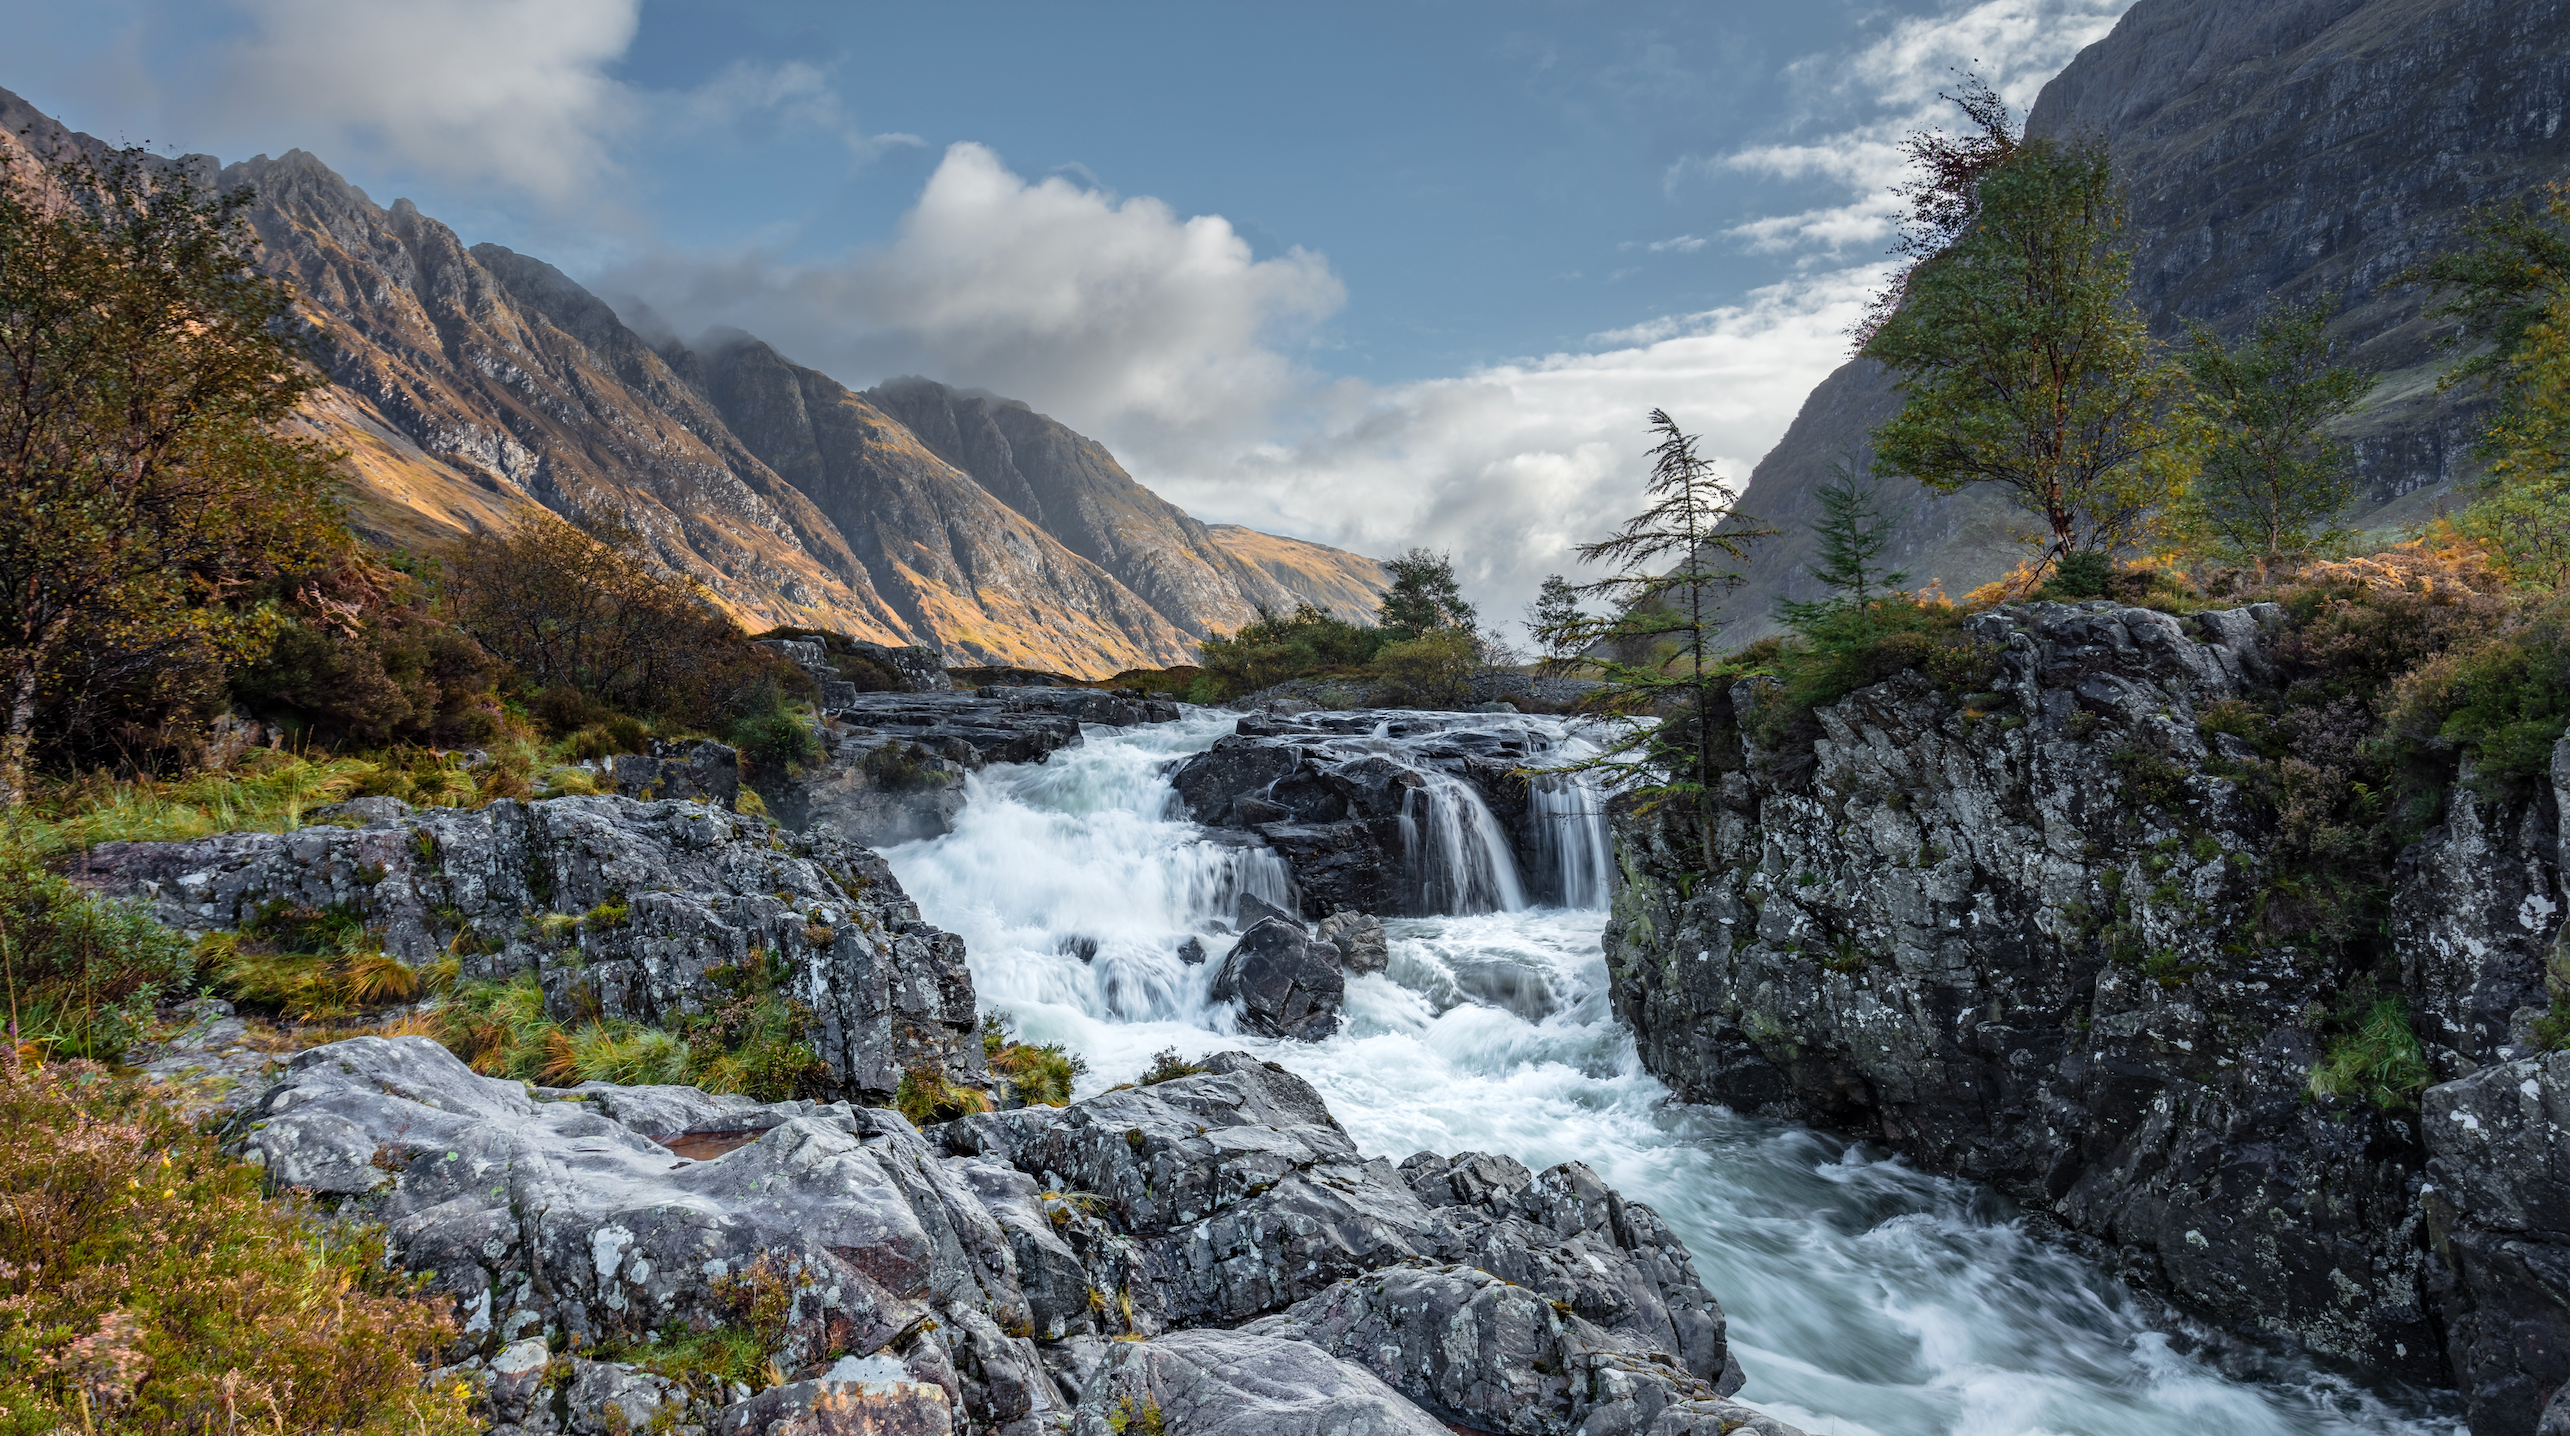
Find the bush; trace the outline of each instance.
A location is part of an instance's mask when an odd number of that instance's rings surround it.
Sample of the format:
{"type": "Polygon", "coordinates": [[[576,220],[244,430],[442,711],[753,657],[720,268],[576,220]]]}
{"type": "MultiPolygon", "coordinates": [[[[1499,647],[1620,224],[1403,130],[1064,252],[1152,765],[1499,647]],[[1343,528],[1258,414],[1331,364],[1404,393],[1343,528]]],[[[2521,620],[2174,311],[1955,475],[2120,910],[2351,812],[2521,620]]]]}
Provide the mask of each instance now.
{"type": "Polygon", "coordinates": [[[925,1127],[990,1110],[989,1098],[978,1090],[947,1080],[933,1068],[922,1066],[906,1071],[897,1088],[895,1107],[916,1126],[925,1127]]]}
{"type": "Polygon", "coordinates": [[[1470,630],[1451,628],[1430,632],[1415,638],[1390,643],[1381,648],[1367,671],[1378,680],[1377,702],[1385,705],[1445,709],[1464,708],[1470,701],[1470,678],[1477,665],[1480,650],[1470,630]]]}
{"type": "Polygon", "coordinates": [[[423,1390],[421,1360],[454,1334],[445,1297],[421,1291],[419,1279],[388,1269],[379,1230],[321,1217],[296,1200],[262,1200],[258,1169],[228,1159],[170,1109],[86,1063],[34,1065],[0,1051],[0,1117],[11,1137],[0,1145],[0,1186],[12,1213],[0,1227],[0,1433],[199,1433],[244,1430],[367,1432],[390,1436],[457,1436],[476,1429],[462,1383],[423,1390]]]}
{"type": "Polygon", "coordinates": [[[1381,630],[1341,620],[1305,602],[1283,616],[1261,607],[1258,618],[1227,637],[1209,637],[1200,644],[1201,666],[1187,693],[1191,701],[1212,703],[1257,691],[1291,679],[1324,672],[1352,670],[1373,660],[1390,638],[1381,630]]]}
{"type": "Polygon", "coordinates": [[[224,991],[240,1001],[298,1021],[329,1020],[359,1009],[410,1000],[420,989],[419,974],[382,948],[380,933],[364,927],[359,916],[341,907],[318,909],[272,901],[235,933],[209,934],[199,948],[224,991]]]}
{"type": "Polygon", "coordinates": [[[543,987],[532,971],[507,981],[458,984],[431,1017],[433,1036],[477,1072],[555,1086],[594,1080],[618,1083],[679,1083],[773,1102],[812,1094],[823,1064],[809,1043],[810,1010],[780,992],[783,976],[763,952],[741,967],[710,967],[705,976],[728,993],[728,1000],[708,1013],[681,1013],[663,1029],[626,1019],[591,1018],[566,1024],[550,1015],[543,987]]]}
{"type": "Polygon", "coordinates": [[[15,1042],[30,1042],[49,1055],[116,1060],[151,1020],[156,1002],[183,994],[195,980],[195,961],[186,938],[158,924],[141,904],[103,901],[42,866],[32,849],[14,835],[0,833],[0,951],[15,1042]]]}
{"type": "Polygon", "coordinates": [[[1088,1070],[1084,1058],[1068,1053],[1061,1044],[1031,1044],[1015,1040],[1004,1015],[993,1013],[984,1017],[982,1032],[983,1049],[991,1072],[1005,1084],[1008,1094],[1022,1105],[1066,1106],[1071,1099],[1076,1080],[1088,1070]]]}
{"type": "Polygon", "coordinates": [[[1148,1086],[1200,1074],[1205,1070],[1202,1066],[1185,1060],[1173,1046],[1157,1053],[1149,1070],[1141,1077],[1139,1085],[1148,1086]]]}

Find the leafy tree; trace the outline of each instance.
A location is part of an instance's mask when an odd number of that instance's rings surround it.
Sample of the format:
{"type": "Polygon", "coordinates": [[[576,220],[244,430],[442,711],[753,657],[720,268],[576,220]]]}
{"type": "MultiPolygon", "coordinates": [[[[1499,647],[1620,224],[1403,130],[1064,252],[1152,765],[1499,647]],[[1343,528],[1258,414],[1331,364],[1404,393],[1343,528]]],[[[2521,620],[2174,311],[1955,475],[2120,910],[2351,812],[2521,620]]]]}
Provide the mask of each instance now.
{"type": "Polygon", "coordinates": [[[1201,669],[1189,691],[1194,702],[1217,702],[1315,672],[1352,668],[1370,662],[1388,641],[1384,630],[1346,622],[1305,601],[1283,616],[1261,607],[1258,618],[1226,636],[1210,636],[1199,644],[1201,669]]]}
{"type": "Polygon", "coordinates": [[[2454,343],[2478,346],[2442,380],[2448,386],[2478,382],[2498,391],[2498,414],[2476,449],[2490,464],[2491,490],[2466,510],[2461,527],[2491,545],[2510,577],[2550,588],[2570,580],[2570,180],[2552,186],[2540,212],[2515,203],[2484,210],[2466,232],[2466,246],[2428,260],[2407,277],[2448,292],[2431,313],[2459,321],[2454,343]]]}
{"type": "Polygon", "coordinates": [[[1587,629],[1591,617],[1581,608],[1579,591],[1558,573],[1544,578],[1536,601],[1527,607],[1527,627],[1542,651],[1541,667],[1545,673],[1557,676],[1567,672],[1577,662],[1581,649],[1580,637],[1587,629]]]}
{"type": "Polygon", "coordinates": [[[1572,588],[1572,593],[1607,597],[1614,612],[1565,631],[1563,641],[1584,649],[1597,645],[1609,656],[1599,665],[1603,687],[1593,705],[1623,728],[1599,755],[1571,767],[1607,773],[1620,786],[1643,796],[1645,808],[1706,790],[1713,780],[1719,709],[1741,670],[1723,661],[1717,646],[1723,626],[1712,600],[1743,581],[1727,564],[1744,560],[1749,544],[1768,533],[1737,518],[1735,492],[1666,411],[1653,410],[1648,422],[1659,439],[1645,493],[1652,503],[1606,539],[1576,547],[1582,561],[1608,565],[1611,577],[1572,588]],[[1653,566],[1675,557],[1672,566],[1654,573],[1653,566]]]}
{"type": "Polygon", "coordinates": [[[225,658],[247,657],[263,648],[270,615],[229,601],[267,576],[312,565],[339,530],[331,499],[337,460],[320,444],[284,437],[277,427],[321,381],[286,335],[291,303],[283,285],[256,269],[246,191],[209,195],[180,170],[132,150],[95,164],[74,154],[10,166],[0,183],[0,704],[8,715],[0,750],[0,801],[24,804],[40,689],[70,643],[209,649],[225,658]]]}
{"type": "Polygon", "coordinates": [[[1414,547],[1385,564],[1393,582],[1378,607],[1379,626],[1396,640],[1410,639],[1445,628],[1473,630],[1477,623],[1477,611],[1462,595],[1450,554],[1414,547]]]}
{"type": "Polygon", "coordinates": [[[1839,464],[1833,468],[1833,478],[1817,492],[1823,515],[1814,528],[1820,555],[1810,572],[1832,592],[1827,600],[1783,601],[1778,608],[1787,625],[1808,636],[1851,616],[1860,628],[1868,626],[1877,597],[1907,581],[1907,573],[1886,572],[1875,565],[1892,540],[1892,518],[1881,509],[1881,483],[1839,464]]]}
{"type": "Polygon", "coordinates": [[[1978,213],[1980,182],[2015,154],[2020,141],[2007,103],[1975,74],[1964,74],[1957,94],[1939,96],[1960,108],[1970,127],[1958,137],[1936,129],[1913,132],[1902,145],[1914,173],[1893,191],[1909,207],[1892,251],[1904,260],[1894,278],[1875,298],[1853,332],[1860,353],[1903,303],[1917,268],[1959,239],[1978,213]]]}
{"type": "Polygon", "coordinates": [[[2102,141],[2022,140],[1973,185],[1974,212],[1957,237],[1912,269],[1899,305],[1861,349],[1893,371],[1906,405],[1874,435],[1877,473],[1906,474],[1944,493],[1975,483],[1997,483],[2043,526],[2033,538],[2049,560],[2086,551],[2108,553],[2143,539],[2179,492],[2189,458],[2183,430],[2168,417],[2183,380],[2159,357],[2128,291],[2132,248],[2124,235],[2125,196],[2102,141]]]}
{"type": "Polygon", "coordinates": [[[2192,325],[2187,364],[2195,393],[2194,406],[2212,436],[2192,492],[2194,516],[2221,548],[2256,561],[2262,573],[2270,563],[2296,558],[2337,533],[2329,526],[2355,496],[2358,475],[2352,447],[2323,433],[2325,424],[2357,411],[2373,382],[2372,372],[2333,364],[2326,328],[2335,298],[2314,304],[2272,306],[2259,317],[2246,341],[2234,349],[2202,325],[2192,325]]]}

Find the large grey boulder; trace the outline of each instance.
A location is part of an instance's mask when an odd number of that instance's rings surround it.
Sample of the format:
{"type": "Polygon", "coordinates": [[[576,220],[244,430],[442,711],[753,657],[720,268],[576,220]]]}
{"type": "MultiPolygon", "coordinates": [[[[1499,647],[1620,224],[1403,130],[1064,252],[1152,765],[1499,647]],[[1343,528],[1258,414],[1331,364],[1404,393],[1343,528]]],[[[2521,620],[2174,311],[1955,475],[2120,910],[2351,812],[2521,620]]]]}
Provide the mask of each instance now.
{"type": "Polygon", "coordinates": [[[349,1214],[383,1222],[395,1257],[455,1301],[462,1336],[443,1375],[472,1381],[501,1429],[566,1436],[670,1424],[760,1436],[947,1429],[1027,1436],[1161,1408],[1165,1431],[1431,1429],[1415,1400],[1472,1421],[1524,1410],[1484,1429],[1553,1432],[1571,1412],[1591,1430],[1675,1432],[1667,1413],[1738,1412],[1719,1396],[1737,1385],[1718,1307],[1697,1281],[1690,1255],[1648,1207],[1619,1198],[1576,1162],[1535,1174],[1503,1156],[1418,1154],[1400,1169],[1362,1156],[1307,1082],[1239,1052],[1212,1055],[1200,1074],[1048,1108],[977,1114],[922,1134],[896,1113],[835,1102],[760,1103],[677,1087],[534,1089],[476,1075],[428,1039],[364,1037],[304,1052],[227,1134],[275,1185],[337,1198],[349,1214]],[[778,1285],[790,1296],[778,1362],[789,1384],[763,1393],[681,1386],[625,1365],[548,1359],[545,1337],[594,1343],[739,1321],[740,1280],[778,1285]],[[698,1159],[654,1138],[723,1137],[698,1159]],[[1267,1319],[1255,1332],[1195,1331],[1267,1319]]]}
{"type": "Polygon", "coordinates": [[[1316,927],[1316,936],[1337,948],[1341,955],[1343,970],[1351,976],[1380,972],[1388,966],[1389,954],[1388,942],[1382,920],[1367,913],[1342,909],[1322,918],[1316,927]]]}
{"type": "Polygon", "coordinates": [[[923,1066],[973,1086],[985,1077],[972,983],[961,940],[924,922],[880,857],[829,832],[794,836],[765,821],[694,801],[568,797],[527,803],[503,800],[473,811],[433,807],[380,816],[358,827],[316,826],[285,834],[232,833],[185,843],[111,843],[92,849],[82,878],[108,895],[144,899],[164,923],[193,932],[237,928],[271,904],[350,911],[381,933],[387,951],[418,967],[453,953],[471,980],[535,973],[557,1021],[596,1015],[659,1024],[726,1005],[734,995],[708,972],[736,970],[757,951],[788,969],[787,993],[812,1009],[815,1047],[839,1093],[888,1102],[906,1070],[923,1066]]]}
{"type": "Polygon", "coordinates": [[[1317,1041],[1336,1032],[1345,993],[1345,977],[1335,945],[1308,937],[1300,921],[1266,917],[1248,929],[1225,958],[1210,991],[1215,1000],[1239,1000],[1245,1025],[1254,1032],[1306,1041],[1317,1041]]]}
{"type": "Polygon", "coordinates": [[[1374,1376],[1307,1343],[1233,1331],[1189,1329],[1142,1342],[1117,1343],[1076,1409],[1075,1436],[1127,1436],[1156,1429],[1170,1436],[1448,1436],[1445,1426],[1374,1376]]]}

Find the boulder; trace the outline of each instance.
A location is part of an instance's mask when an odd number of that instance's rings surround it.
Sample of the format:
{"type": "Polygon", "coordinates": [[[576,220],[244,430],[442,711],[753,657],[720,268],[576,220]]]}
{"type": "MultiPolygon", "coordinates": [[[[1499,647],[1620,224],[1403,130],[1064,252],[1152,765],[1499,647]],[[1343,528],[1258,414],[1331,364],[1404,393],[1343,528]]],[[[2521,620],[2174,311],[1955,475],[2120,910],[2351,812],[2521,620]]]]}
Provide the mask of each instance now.
{"type": "Polygon", "coordinates": [[[654,739],[644,754],[619,754],[607,761],[617,793],[637,800],[680,799],[706,802],[727,809],[736,809],[740,781],[739,755],[734,748],[709,740],[666,741],[654,739]]]}
{"type": "Polygon", "coordinates": [[[1305,1342],[1231,1331],[1189,1329],[1148,1341],[1114,1344],[1075,1413],[1075,1436],[1125,1436],[1165,1430],[1171,1436],[1449,1436],[1444,1426],[1374,1376],[1305,1342]]]}
{"type": "Polygon", "coordinates": [[[761,1103],[676,1087],[538,1089],[478,1076],[427,1039],[363,1037],[304,1052],[226,1135],[276,1185],[336,1198],[350,1216],[383,1223],[395,1258],[455,1300],[462,1335],[444,1377],[473,1382],[501,1429],[564,1436],[676,1426],[738,1433],[947,1430],[1022,1436],[1133,1419],[1155,1402],[1168,1430],[1439,1430],[1417,1404],[1491,1430],[1553,1432],[1569,1412],[1593,1431],[1690,1431],[1669,1414],[1746,1419],[1718,1395],[1736,1385],[1719,1308],[1698,1284],[1689,1255],[1646,1205],[1625,1203],[1578,1163],[1534,1173],[1503,1156],[1419,1154],[1399,1169],[1361,1155],[1307,1082],[1240,1052],[1211,1055],[1200,1074],[1050,1107],[975,1115],[920,1134],[895,1112],[814,1101],[761,1103]],[[686,1388],[627,1366],[576,1357],[582,1346],[734,1320],[726,1278],[780,1283],[790,1297],[778,1364],[790,1382],[767,1392],[686,1388]],[[695,1158],[653,1139],[673,1128],[748,1139],[695,1158]],[[571,1358],[549,1358],[546,1338],[578,1338],[571,1358]],[[1287,1425],[1226,1427],[1242,1411],[1287,1425]]]}
{"type": "Polygon", "coordinates": [[[1339,949],[1344,972],[1352,976],[1383,971],[1388,965],[1388,944],[1382,920],[1369,914],[1341,908],[1320,920],[1315,935],[1339,949]]]}
{"type": "Polygon", "coordinates": [[[1319,1040],[1336,1032],[1346,987],[1338,951],[1332,944],[1308,938],[1299,919],[1265,918],[1245,931],[1223,962],[1211,990],[1215,1000],[1239,1000],[1245,1024],[1255,1032],[1307,1041],[1319,1040]]]}
{"type": "Polygon", "coordinates": [[[386,951],[418,967],[455,955],[466,978],[496,980],[534,972],[557,1020],[629,1018],[654,1025],[724,1006],[734,995],[707,972],[737,967],[760,949],[787,964],[789,994],[813,1010],[814,1042],[836,1093],[888,1102],[905,1071],[924,1065],[969,1086],[985,1079],[973,988],[961,940],[922,921],[882,858],[829,832],[792,837],[766,821],[697,802],[602,796],[496,802],[477,810],[426,808],[356,827],[316,826],[285,834],[234,833],[183,843],[111,843],[92,849],[82,879],[106,895],[146,900],[161,921],[190,932],[237,928],[273,903],[352,912],[381,935],[386,951]]]}

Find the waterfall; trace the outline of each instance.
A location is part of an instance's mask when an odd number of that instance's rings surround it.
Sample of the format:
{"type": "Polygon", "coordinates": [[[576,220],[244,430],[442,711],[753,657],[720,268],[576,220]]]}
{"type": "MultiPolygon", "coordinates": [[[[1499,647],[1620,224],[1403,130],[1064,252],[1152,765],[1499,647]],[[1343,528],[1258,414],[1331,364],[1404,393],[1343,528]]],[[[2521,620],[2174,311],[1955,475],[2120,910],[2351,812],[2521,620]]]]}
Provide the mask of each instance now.
{"type": "Polygon", "coordinates": [[[1416,1150],[1505,1152],[1538,1169],[1576,1158],[1632,1200],[1647,1202],[1686,1240],[1750,1376],[1741,1398],[1821,1436],[2459,1436],[2461,1424],[2412,1394],[2369,1391],[2292,1353],[2268,1353],[2256,1379],[2227,1376],[2110,1276],[2013,1220],[1983,1188],[1926,1175],[1834,1137],[1674,1101],[1612,1014],[1601,940],[1610,852],[1599,793],[1585,775],[1559,772],[1531,779],[1523,872],[1488,804],[1451,771],[1469,736],[1504,741],[1538,771],[1592,754],[1570,722],[1536,716],[1414,717],[1323,742],[1334,758],[1383,754],[1422,778],[1402,813],[1422,892],[1446,914],[1389,919],[1390,967],[1348,982],[1345,1030],[1316,1044],[1242,1034],[1232,1005],[1207,1000],[1239,893],[1289,900],[1288,872],[1272,851],[1202,831],[1181,818],[1165,770],[1233,729],[1233,715],[1197,712],[1175,724],[1098,730],[1039,766],[997,766],[973,776],[951,834],[886,851],[927,920],[964,936],[982,1010],[1006,1013],[1026,1039],[1062,1043],[1089,1063],[1081,1094],[1137,1079],[1159,1051],[1250,1050],[1313,1082],[1363,1154],[1398,1162],[1416,1150]]]}
{"type": "Polygon", "coordinates": [[[1605,812],[1605,795],[1587,774],[1538,775],[1530,780],[1528,826],[1535,867],[1548,878],[1547,896],[1572,909],[1604,908],[1608,902],[1613,849],[1605,812]]]}
{"type": "Polygon", "coordinates": [[[1399,817],[1405,872],[1418,915],[1463,915],[1523,911],[1530,905],[1505,830],[1470,783],[1433,768],[1416,768],[1423,784],[1405,792],[1399,817]]]}

